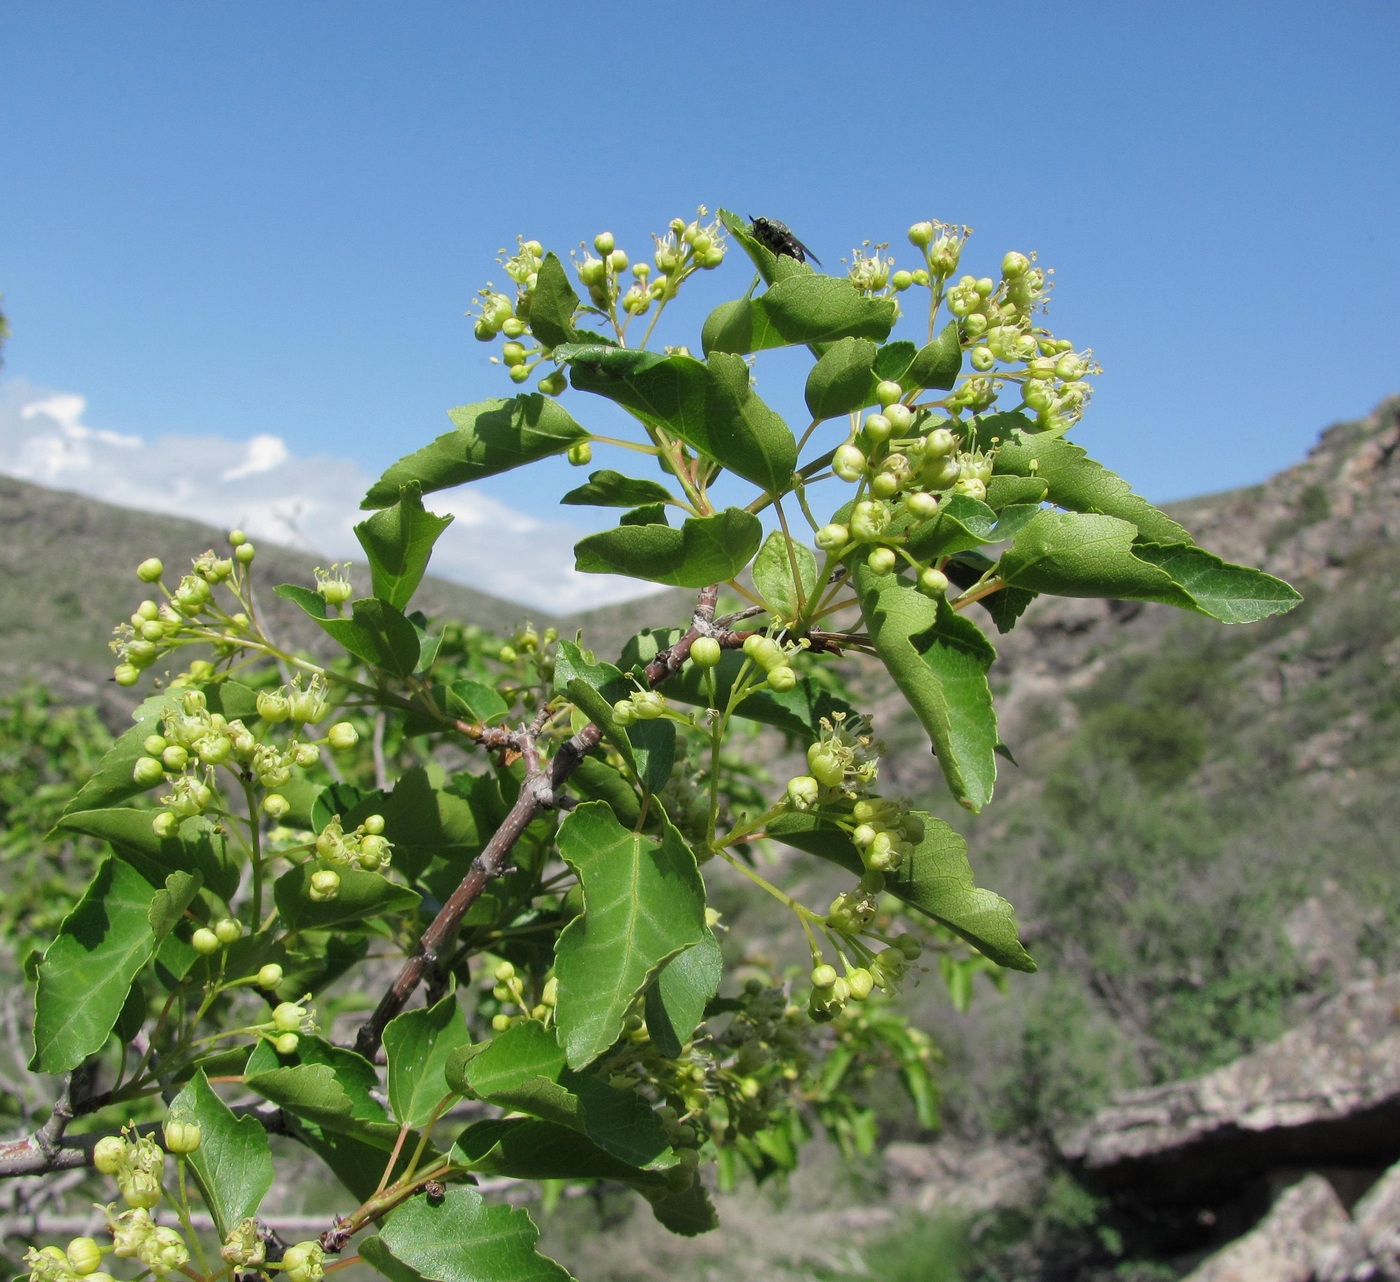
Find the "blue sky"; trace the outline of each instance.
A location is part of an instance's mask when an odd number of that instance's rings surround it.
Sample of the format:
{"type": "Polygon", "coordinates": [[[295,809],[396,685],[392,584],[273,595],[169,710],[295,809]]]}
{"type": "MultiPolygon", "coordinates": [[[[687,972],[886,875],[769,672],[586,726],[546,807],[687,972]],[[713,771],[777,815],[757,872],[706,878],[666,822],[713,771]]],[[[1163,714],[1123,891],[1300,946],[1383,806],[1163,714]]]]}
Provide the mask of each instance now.
{"type": "MultiPolygon", "coordinates": [[[[1076,439],[1158,501],[1253,482],[1301,457],[1325,424],[1362,414],[1400,386],[1393,331],[1398,292],[1400,7],[1384,2],[1036,6],[912,4],[483,6],[466,3],[362,4],[0,3],[0,286],[14,331],[0,388],[0,469],[19,471],[15,441],[47,418],[22,409],[65,394],[69,424],[126,441],[158,484],[120,486],[117,466],[98,457],[88,473],[27,473],[144,506],[197,483],[150,462],[173,450],[197,470],[201,439],[226,476],[253,440],[281,473],[280,497],[380,469],[447,427],[446,407],[512,391],[462,315],[518,231],[562,252],[607,227],[636,258],[668,220],[703,203],[784,219],[832,268],[867,236],[908,257],[904,228],[926,216],[975,228],[965,265],[991,272],[1006,248],[1035,249],[1056,274],[1052,327],[1095,351],[1106,370],[1076,439]]],[[[512,510],[563,542],[585,511],[540,506],[540,493],[582,479],[563,465],[483,483],[477,524],[512,510]]],[[[707,280],[689,320],[749,283],[738,261],[707,280]]],[[[667,341],[695,341],[692,327],[679,323],[667,341]]]]}

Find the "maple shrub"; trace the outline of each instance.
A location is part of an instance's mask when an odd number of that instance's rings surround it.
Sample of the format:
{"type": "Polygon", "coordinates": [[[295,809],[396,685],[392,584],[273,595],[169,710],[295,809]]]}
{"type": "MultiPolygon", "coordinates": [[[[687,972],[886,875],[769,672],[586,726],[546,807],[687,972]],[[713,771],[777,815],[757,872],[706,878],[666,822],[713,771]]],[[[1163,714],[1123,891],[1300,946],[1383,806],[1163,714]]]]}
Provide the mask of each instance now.
{"type": "Polygon", "coordinates": [[[475,329],[521,392],[451,410],[452,429],[391,465],[366,495],[359,535],[373,590],[360,600],[335,566],[312,585],[273,586],[327,636],[318,657],[278,645],[253,595],[255,548],[240,531],[177,576],[151,558],[136,571],[149,592],[114,640],[117,682],[153,689],[58,819],[56,837],[96,839],[110,852],[35,964],[34,1072],[57,1075],[58,1104],[40,1130],[0,1147],[0,1174],[29,1175],[91,1165],[116,1189],[102,1234],[29,1250],[32,1282],[144,1275],[317,1278],[358,1258],[398,1282],[563,1278],[509,1182],[540,1181],[546,1199],[572,1181],[632,1187],[669,1230],[694,1235],[716,1224],[703,1168],[717,1164],[720,1184],[791,1170],[805,1136],[823,1126],[849,1150],[870,1150],[876,1126],[861,1087],[893,1069],[925,1126],[937,1122],[932,1043],[898,1013],[900,983],[934,959],[961,1005],[976,972],[1034,971],[1007,901],[975,883],[963,840],[945,820],[880,793],[881,741],[839,675],[842,654],[873,655],[927,734],[952,800],[975,813],[991,800],[1001,745],[988,678],[995,646],[1038,594],[1161,602],[1239,624],[1290,610],[1298,594],[1264,572],[1225,563],[1065,437],[1088,403],[1093,357],[1040,326],[1048,278],[1031,256],[1008,252],[996,278],[958,275],[967,229],[923,222],[908,230],[919,267],[896,271],[882,246],[857,250],[845,275],[825,275],[782,224],[700,211],[636,264],[604,233],[570,265],[532,240],[502,262],[513,288],[482,290],[475,329]],[[424,496],[562,454],[584,466],[603,445],[650,468],[647,477],[597,469],[561,502],[622,510],[617,525],[576,544],[577,569],[694,590],[694,612],[600,657],[550,630],[499,638],[413,610],[434,543],[451,520],[425,508],[424,496]],[[791,911],[811,951],[810,972],[765,966],[707,901],[707,887],[749,881],[791,911]],[[277,1161],[321,1158],[346,1198],[319,1236],[290,1244],[267,1228],[277,1161]],[[752,284],[705,319],[696,348],[648,348],[657,319],[693,275],[729,265],[736,246],[752,263],[752,284]],[[760,395],[764,352],[786,346],[811,353],[803,394],[810,419],[797,433],[760,395]],[[806,905],[764,875],[773,843],[833,866],[846,885],[829,904],[806,905]],[[772,784],[756,764],[752,727],[792,752],[800,773],[772,784]],[[621,408],[632,429],[605,437],[585,426],[599,397],[621,408]]]}

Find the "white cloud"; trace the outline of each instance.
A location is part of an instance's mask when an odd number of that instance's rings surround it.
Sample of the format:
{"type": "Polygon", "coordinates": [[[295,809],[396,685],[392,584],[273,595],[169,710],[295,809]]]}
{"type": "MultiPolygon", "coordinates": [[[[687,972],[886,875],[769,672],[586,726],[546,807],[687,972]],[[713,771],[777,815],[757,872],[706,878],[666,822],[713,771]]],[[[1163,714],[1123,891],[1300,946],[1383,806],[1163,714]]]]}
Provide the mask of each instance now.
{"type": "MultiPolygon", "coordinates": [[[[221,528],[242,528],[254,537],[298,547],[327,561],[364,560],[352,527],[366,516],[357,505],[372,480],[352,461],[324,455],[296,458],[281,438],[263,433],[243,442],[216,436],[166,435],[152,440],[93,427],[84,422],[88,404],[81,395],[38,388],[19,378],[0,384],[0,473],[127,507],[187,517],[221,528]]],[[[649,592],[646,586],[621,577],[578,574],[573,568],[571,546],[585,531],[567,522],[541,520],[470,488],[430,495],[431,509],[457,518],[435,546],[431,569],[439,576],[557,614],[630,599],[649,592]]]]}

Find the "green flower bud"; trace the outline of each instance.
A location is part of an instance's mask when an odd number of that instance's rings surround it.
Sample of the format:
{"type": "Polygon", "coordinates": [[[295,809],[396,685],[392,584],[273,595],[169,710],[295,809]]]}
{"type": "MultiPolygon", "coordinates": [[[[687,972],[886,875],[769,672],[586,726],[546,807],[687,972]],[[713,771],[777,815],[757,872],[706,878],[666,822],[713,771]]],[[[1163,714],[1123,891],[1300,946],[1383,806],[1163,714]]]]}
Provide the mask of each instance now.
{"type": "Polygon", "coordinates": [[[858,1001],[865,1001],[870,995],[874,988],[874,979],[869,970],[863,967],[851,971],[846,977],[846,981],[849,988],[851,997],[858,1001]]]}
{"type": "Polygon", "coordinates": [[[202,1138],[200,1125],[194,1121],[171,1119],[166,1122],[163,1129],[163,1140],[165,1149],[172,1154],[190,1154],[198,1149],[202,1138]]]}
{"type": "Polygon", "coordinates": [[[900,269],[892,274],[890,282],[896,292],[903,292],[914,284],[914,278],[912,273],[906,270],[900,269]]]}
{"type": "Polygon", "coordinates": [[[955,492],[980,501],[985,499],[987,491],[986,483],[977,476],[960,476],[953,486],[955,492]]]}
{"type": "Polygon", "coordinates": [[[838,787],[844,779],[844,766],[835,756],[820,750],[821,745],[817,744],[812,747],[819,749],[815,754],[809,749],[808,762],[810,773],[821,785],[828,787],[838,787]]]}
{"type": "Polygon", "coordinates": [[[829,964],[823,963],[814,967],[811,973],[811,983],[815,989],[831,989],[839,977],[835,968],[829,964]]]}
{"type": "Polygon", "coordinates": [[[908,230],[908,239],[914,245],[921,248],[925,247],[932,241],[934,233],[934,227],[931,221],[922,221],[912,225],[908,230]]]}
{"type": "Polygon", "coordinates": [[[897,495],[903,483],[903,478],[894,471],[882,470],[871,480],[871,491],[878,499],[889,499],[897,495]]]}
{"type": "Polygon", "coordinates": [[[897,434],[904,435],[911,429],[914,421],[914,413],[907,405],[898,402],[885,406],[884,414],[897,434]]]}
{"type": "Polygon", "coordinates": [[[876,384],[875,394],[877,402],[884,407],[888,407],[899,401],[904,393],[900,384],[893,380],[883,380],[876,384]]]}
{"type": "Polygon", "coordinates": [[[219,951],[221,947],[220,941],[214,931],[204,927],[200,927],[194,931],[191,937],[191,943],[197,953],[207,956],[211,955],[219,951]]]}
{"type": "Polygon", "coordinates": [[[155,758],[146,756],[138,758],[133,768],[133,781],[139,786],[145,788],[153,786],[164,778],[164,767],[161,761],[155,758]]]}
{"type": "Polygon", "coordinates": [[[864,474],[867,464],[867,459],[863,452],[853,444],[847,443],[837,448],[833,457],[832,470],[837,477],[851,483],[858,481],[864,474]]]}
{"type": "Polygon", "coordinates": [[[692,644],[690,651],[690,657],[699,668],[714,668],[722,659],[722,649],[718,641],[711,637],[703,636],[697,638],[692,644]]]}
{"type": "Polygon", "coordinates": [[[163,575],[163,563],[157,558],[147,558],[137,568],[137,576],[142,582],[157,582],[163,575]]]}
{"type": "Polygon", "coordinates": [[[236,941],[242,936],[243,928],[240,922],[232,918],[223,918],[214,924],[214,932],[221,943],[227,945],[236,941]]]}
{"type": "Polygon", "coordinates": [[[930,596],[939,596],[947,591],[949,584],[946,574],[934,567],[929,567],[921,572],[919,578],[919,587],[921,591],[930,596]]]}
{"type": "Polygon", "coordinates": [[[619,274],[625,271],[629,265],[628,255],[622,250],[616,250],[609,254],[607,259],[610,270],[615,274],[619,274]]]}
{"type": "Polygon", "coordinates": [[[168,811],[161,811],[152,819],[152,829],[156,836],[162,839],[174,836],[178,827],[179,822],[178,817],[168,811]]]}
{"type": "Polygon", "coordinates": [[[809,808],[818,803],[821,784],[809,774],[790,778],[786,788],[786,795],[794,807],[800,810],[809,808]]]}
{"type": "Polygon", "coordinates": [[[129,687],[134,685],[140,680],[140,669],[133,664],[124,662],[116,666],[113,671],[113,679],[118,686],[129,687]]]}
{"type": "Polygon", "coordinates": [[[884,502],[867,500],[857,503],[852,513],[850,525],[851,535],[860,542],[877,541],[884,533],[890,521],[890,509],[884,502]]]}
{"type": "Polygon", "coordinates": [[[337,751],[344,751],[355,746],[358,741],[358,734],[354,724],[347,722],[341,722],[331,726],[327,733],[327,740],[330,747],[337,751]]]}
{"type": "Polygon", "coordinates": [[[871,414],[865,419],[862,430],[867,438],[876,444],[881,443],[888,439],[892,430],[892,425],[888,417],[883,414],[871,414]]]}
{"type": "Polygon", "coordinates": [[[284,976],[283,968],[279,964],[273,963],[266,963],[258,970],[256,978],[258,987],[267,990],[273,990],[281,984],[284,976]]]}
{"type": "Polygon", "coordinates": [[[815,536],[815,542],[819,549],[830,552],[837,552],[849,542],[850,532],[847,526],[837,523],[830,523],[818,530],[815,536]]]}
{"type": "Polygon", "coordinates": [[[568,387],[567,378],[562,370],[555,370],[542,378],[538,385],[540,391],[546,395],[554,397],[562,393],[568,387]]]}
{"type": "Polygon", "coordinates": [[[331,869],[322,869],[312,874],[308,894],[312,902],[327,902],[333,900],[338,896],[341,880],[339,873],[331,869]]]}
{"type": "Polygon", "coordinates": [[[288,1032],[279,1035],[273,1039],[274,1048],[279,1055],[288,1056],[296,1053],[299,1045],[299,1035],[294,1032],[288,1032]]]}
{"type": "Polygon", "coordinates": [[[118,1188],[123,1199],[133,1208],[150,1209],[159,1203],[161,1195],[159,1179],[145,1170],[137,1170],[118,1177],[118,1188]]]}
{"type": "Polygon", "coordinates": [[[785,659],[781,647],[769,637],[760,633],[756,633],[746,638],[743,648],[744,653],[766,672],[785,663],[785,659]]]}
{"type": "Polygon", "coordinates": [[[667,707],[665,697],[656,692],[647,690],[639,692],[631,698],[637,718],[644,720],[655,719],[664,715],[667,707]]]}
{"type": "Polygon", "coordinates": [[[98,1140],[93,1153],[93,1165],[100,1173],[109,1176],[115,1176],[126,1164],[126,1143],[120,1136],[106,1136],[98,1140]]]}
{"type": "Polygon", "coordinates": [[[910,515],[920,520],[928,519],[938,514],[939,502],[935,495],[922,491],[915,491],[904,496],[903,505],[910,515]]]}
{"type": "Polygon", "coordinates": [[[255,547],[251,542],[246,542],[235,548],[235,558],[240,564],[247,565],[253,561],[255,556],[255,547]]]}
{"type": "Polygon", "coordinates": [[[385,821],[383,815],[373,814],[365,818],[361,825],[364,832],[373,835],[381,835],[385,829],[385,821]]]}
{"type": "Polygon", "coordinates": [[[784,693],[793,689],[797,682],[797,676],[794,670],[789,666],[782,664],[772,668],[768,672],[767,679],[769,688],[778,693],[784,693]]]}
{"type": "Polygon", "coordinates": [[[1023,277],[1030,268],[1030,259],[1025,255],[1016,251],[1010,251],[1004,255],[1001,266],[1002,276],[1008,280],[1014,280],[1023,277]]]}
{"type": "Polygon", "coordinates": [[[585,441],[574,444],[569,449],[567,455],[569,463],[574,466],[587,466],[592,460],[591,442],[585,441]]]}
{"type": "Polygon", "coordinates": [[[895,553],[892,549],[884,547],[877,547],[870,552],[866,564],[873,573],[879,575],[886,575],[893,572],[897,563],[897,558],[895,553]]]}
{"type": "Polygon", "coordinates": [[[613,233],[604,231],[595,236],[593,244],[595,250],[600,256],[605,257],[609,255],[615,247],[615,239],[613,233]]]}
{"type": "Polygon", "coordinates": [[[283,818],[290,812],[291,806],[289,801],[279,793],[269,793],[264,799],[261,807],[264,813],[274,820],[279,820],[283,818]]]}
{"type": "Polygon", "coordinates": [[[73,1272],[81,1276],[91,1275],[100,1267],[104,1254],[99,1244],[92,1237],[78,1237],[71,1240],[65,1253],[67,1261],[73,1272]]]}
{"type": "Polygon", "coordinates": [[[961,473],[961,467],[957,459],[949,457],[934,460],[931,466],[926,466],[920,474],[920,480],[934,489],[945,489],[951,487],[958,479],[961,473]]]}
{"type": "Polygon", "coordinates": [[[917,960],[923,953],[923,944],[918,938],[911,934],[899,935],[894,941],[894,944],[905,958],[910,961],[917,960]]]}
{"type": "Polygon", "coordinates": [[[324,1251],[318,1241],[310,1240],[292,1246],[284,1253],[283,1262],[287,1282],[320,1282],[324,1272],[324,1251]]]}
{"type": "Polygon", "coordinates": [[[612,711],[615,724],[624,728],[634,723],[637,718],[636,707],[630,699],[622,699],[613,704],[612,711]]]}
{"type": "Polygon", "coordinates": [[[276,689],[260,691],[256,697],[256,710],[261,719],[270,723],[279,723],[287,720],[290,715],[290,701],[281,687],[276,689]]]}

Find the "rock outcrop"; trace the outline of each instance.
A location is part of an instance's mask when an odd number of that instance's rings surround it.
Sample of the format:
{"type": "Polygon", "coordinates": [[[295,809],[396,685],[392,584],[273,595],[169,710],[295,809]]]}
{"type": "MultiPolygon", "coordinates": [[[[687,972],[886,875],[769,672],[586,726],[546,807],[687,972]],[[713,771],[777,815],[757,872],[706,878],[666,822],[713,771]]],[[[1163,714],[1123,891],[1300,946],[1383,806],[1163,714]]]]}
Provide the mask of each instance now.
{"type": "Polygon", "coordinates": [[[1127,1093],[1061,1144],[1062,1154],[1091,1187],[1160,1204],[1204,1204],[1238,1195],[1249,1182],[1281,1170],[1332,1167],[1379,1170],[1400,1158],[1400,976],[1353,982],[1285,1037],[1203,1077],[1127,1093]]]}

